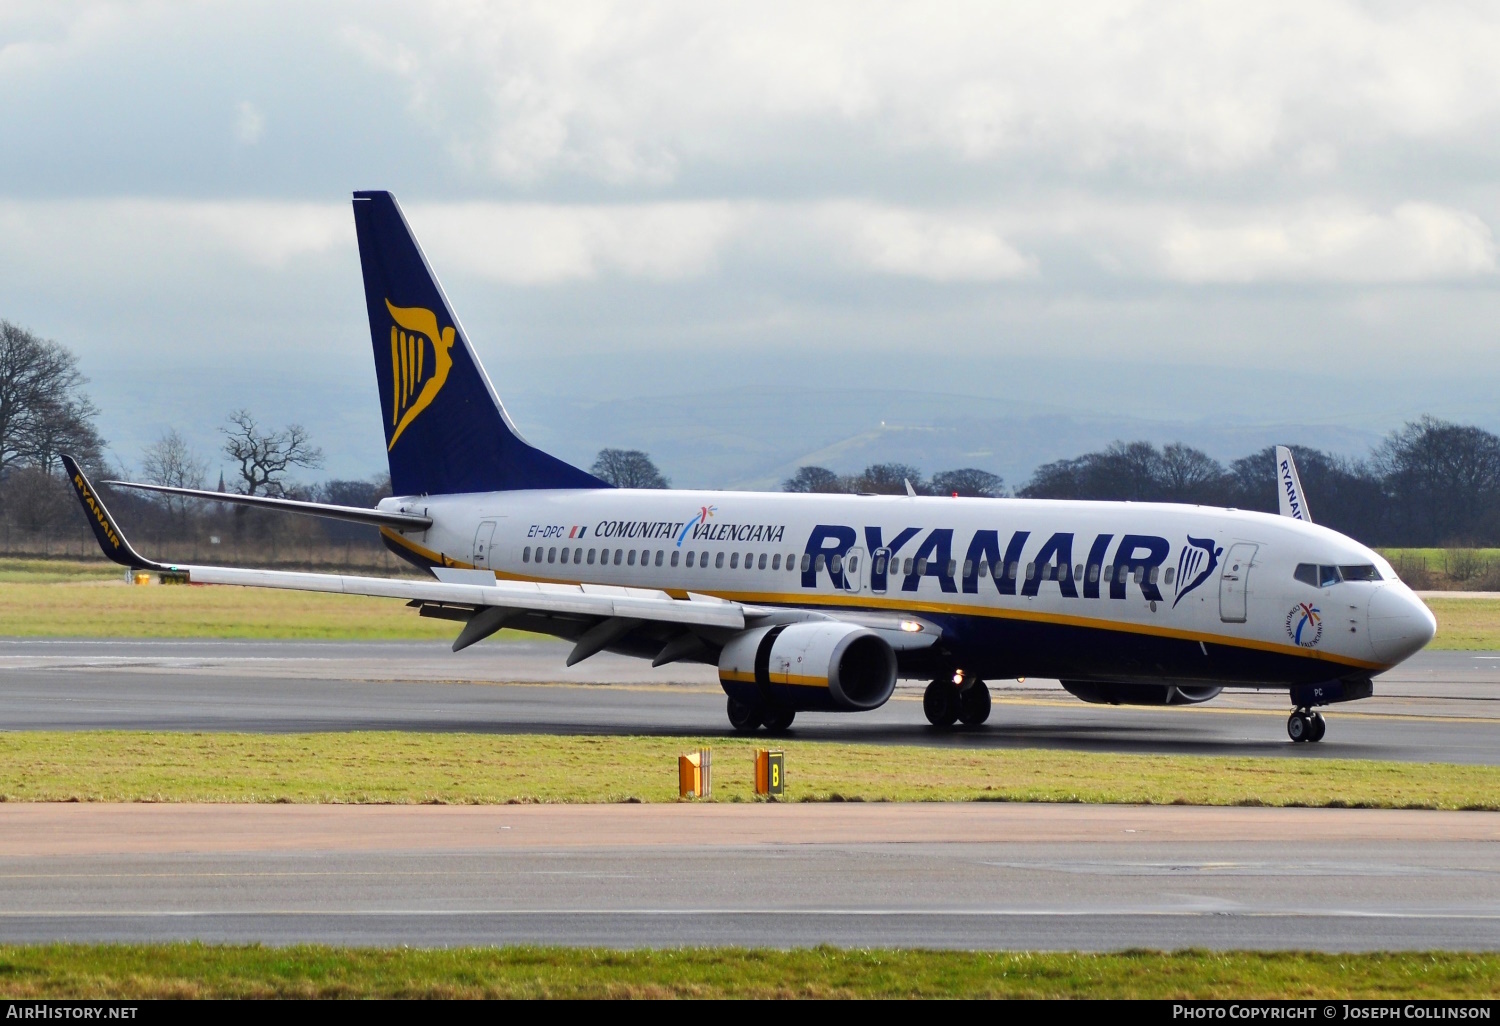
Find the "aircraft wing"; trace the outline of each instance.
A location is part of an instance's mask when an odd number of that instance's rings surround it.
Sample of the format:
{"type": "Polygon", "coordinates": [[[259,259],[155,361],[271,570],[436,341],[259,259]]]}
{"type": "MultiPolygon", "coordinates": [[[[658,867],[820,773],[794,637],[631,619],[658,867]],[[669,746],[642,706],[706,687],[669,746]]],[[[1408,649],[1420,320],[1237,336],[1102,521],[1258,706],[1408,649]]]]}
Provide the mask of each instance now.
{"type": "Polygon", "coordinates": [[[254,495],[250,495],[143,483],[107,480],[108,485],[182,496],[203,500],[223,502],[379,526],[426,529],[432,525],[431,519],[425,515],[254,495]]]}
{"type": "Polygon", "coordinates": [[[126,567],[180,573],[193,583],[232,585],[406,599],[412,605],[454,609],[449,618],[480,622],[471,631],[467,626],[454,647],[466,647],[523,614],[559,615],[599,620],[615,629],[644,622],[740,630],[745,627],[745,609],[739,604],[697,595],[683,601],[658,590],[495,580],[488,572],[439,571],[440,581],[428,581],[163,563],[143,558],[128,542],[74,458],[64,455],[62,461],[105,555],[126,567]],[[504,611],[485,616],[484,610],[504,611]]]}

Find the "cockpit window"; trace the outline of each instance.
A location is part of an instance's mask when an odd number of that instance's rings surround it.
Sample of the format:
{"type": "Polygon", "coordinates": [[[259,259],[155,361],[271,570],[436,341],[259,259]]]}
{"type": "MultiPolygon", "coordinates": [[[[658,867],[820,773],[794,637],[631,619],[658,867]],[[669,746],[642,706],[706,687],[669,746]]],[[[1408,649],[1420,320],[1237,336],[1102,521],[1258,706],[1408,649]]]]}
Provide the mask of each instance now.
{"type": "Polygon", "coordinates": [[[1378,581],[1383,580],[1379,571],[1375,565],[1367,564],[1363,565],[1347,565],[1339,567],[1344,581],[1378,581]]]}
{"type": "MultiPolygon", "coordinates": [[[[1343,579],[1337,566],[1309,564],[1299,564],[1294,572],[1294,576],[1296,580],[1314,587],[1329,587],[1338,583],[1343,579]]],[[[1373,567],[1367,569],[1374,571],[1373,567]]],[[[1355,568],[1363,570],[1367,568],[1355,568]]]]}

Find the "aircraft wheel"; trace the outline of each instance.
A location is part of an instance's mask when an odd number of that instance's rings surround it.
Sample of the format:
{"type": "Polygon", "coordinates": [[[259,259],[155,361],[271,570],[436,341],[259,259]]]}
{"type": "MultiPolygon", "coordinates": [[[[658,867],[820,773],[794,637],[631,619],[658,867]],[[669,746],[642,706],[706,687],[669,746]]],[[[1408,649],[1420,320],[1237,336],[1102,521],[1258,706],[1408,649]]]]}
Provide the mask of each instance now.
{"type": "Polygon", "coordinates": [[[924,694],[923,704],[924,712],[932,725],[942,728],[951,727],[958,718],[960,712],[958,690],[947,678],[936,680],[929,684],[924,694]]]}
{"type": "Polygon", "coordinates": [[[795,710],[774,708],[766,710],[763,720],[764,727],[769,734],[784,734],[790,727],[795,717],[795,710]]]}
{"type": "Polygon", "coordinates": [[[991,695],[987,686],[982,680],[974,680],[968,688],[958,694],[958,719],[966,725],[977,726],[987,721],[992,708],[991,695]]]}
{"type": "Polygon", "coordinates": [[[1287,725],[1288,735],[1293,742],[1303,742],[1309,740],[1313,731],[1312,721],[1310,716],[1301,710],[1296,710],[1290,715],[1287,725]]]}
{"type": "Polygon", "coordinates": [[[1314,712],[1309,715],[1311,730],[1308,740],[1311,742],[1320,742],[1325,735],[1327,726],[1326,721],[1320,713],[1314,712]]]}
{"type": "Polygon", "coordinates": [[[751,705],[730,697],[727,702],[727,713],[731,725],[736,732],[743,734],[752,734],[762,725],[763,710],[758,706],[751,705]]]}

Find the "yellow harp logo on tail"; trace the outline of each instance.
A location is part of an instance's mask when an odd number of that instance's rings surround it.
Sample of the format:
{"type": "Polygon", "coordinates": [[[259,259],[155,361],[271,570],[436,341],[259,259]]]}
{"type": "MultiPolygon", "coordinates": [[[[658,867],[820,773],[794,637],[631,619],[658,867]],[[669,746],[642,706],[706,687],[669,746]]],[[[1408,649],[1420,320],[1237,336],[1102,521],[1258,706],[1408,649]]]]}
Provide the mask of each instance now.
{"type": "Polygon", "coordinates": [[[387,299],[386,304],[392,318],[391,345],[393,387],[392,430],[388,450],[392,449],[407,426],[429,406],[445,383],[452,366],[450,350],[455,340],[455,329],[451,326],[439,330],[435,314],[426,308],[397,308],[387,299]]]}

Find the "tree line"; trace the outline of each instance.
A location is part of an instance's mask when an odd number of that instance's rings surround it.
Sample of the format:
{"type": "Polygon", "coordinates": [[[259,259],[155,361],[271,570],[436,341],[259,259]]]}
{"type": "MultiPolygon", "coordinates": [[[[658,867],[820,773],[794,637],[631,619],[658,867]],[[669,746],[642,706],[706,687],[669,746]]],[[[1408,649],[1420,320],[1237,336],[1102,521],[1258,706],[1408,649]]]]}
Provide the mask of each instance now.
{"type": "MultiPolygon", "coordinates": [[[[1291,446],[1314,520],[1373,546],[1490,546],[1500,544],[1500,437],[1483,429],[1424,416],[1391,433],[1363,458],[1350,458],[1303,446],[1291,446]]],[[[1115,442],[1101,450],[1044,464],[1014,494],[1023,498],[1179,502],[1274,512],[1278,510],[1274,448],[1270,446],[1225,464],[1184,443],[1115,442]]],[[[917,469],[899,464],[876,464],[859,474],[841,476],[821,467],[803,467],[782,485],[785,491],[904,493],[903,479],[921,482],[917,469]]],[[[961,470],[935,475],[926,487],[926,494],[1000,495],[1001,479],[981,471],[961,470]]]]}
{"type": "MultiPolygon", "coordinates": [[[[1477,427],[1423,417],[1393,432],[1362,458],[1350,458],[1303,446],[1292,446],[1315,521],[1375,546],[1486,546],[1500,544],[1500,437],[1477,427]]],[[[88,397],[76,357],[63,346],[0,319],[0,548],[10,552],[49,551],[54,539],[88,552],[89,534],[60,470],[59,453],[70,452],[99,480],[127,476],[94,425],[99,411],[88,397]]],[[[1015,493],[1017,497],[1184,502],[1276,512],[1274,448],[1268,447],[1225,464],[1184,443],[1116,442],[1103,449],[1041,465],[1015,493]]],[[[193,543],[195,551],[176,558],[202,558],[204,546],[246,543],[263,552],[266,545],[343,547],[346,558],[357,548],[380,550],[379,535],[369,527],[332,521],[279,517],[243,507],[116,489],[109,499],[131,530],[163,544],[193,543]]],[[[390,494],[389,476],[302,484],[293,475],[322,468],[323,454],[300,424],[272,428],[244,409],[231,412],[219,428],[223,466],[217,489],[369,507],[390,494]]],[[[978,468],[947,469],[928,478],[914,465],[875,463],[858,472],[842,474],[821,466],[802,466],[781,485],[786,492],[904,494],[1000,497],[1008,494],[1000,476],[978,468]]],[[[168,429],[140,453],[138,480],[179,487],[209,488],[210,460],[192,448],[175,429],[168,429]]],[[[618,487],[669,488],[671,484],[643,450],[603,449],[590,469],[598,477],[618,487]]]]}

